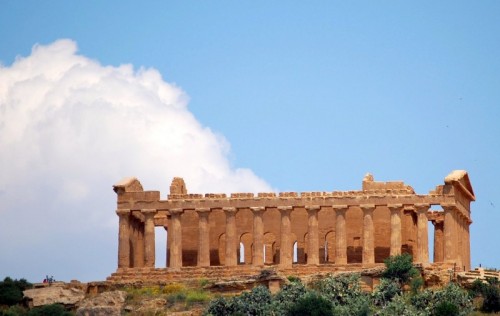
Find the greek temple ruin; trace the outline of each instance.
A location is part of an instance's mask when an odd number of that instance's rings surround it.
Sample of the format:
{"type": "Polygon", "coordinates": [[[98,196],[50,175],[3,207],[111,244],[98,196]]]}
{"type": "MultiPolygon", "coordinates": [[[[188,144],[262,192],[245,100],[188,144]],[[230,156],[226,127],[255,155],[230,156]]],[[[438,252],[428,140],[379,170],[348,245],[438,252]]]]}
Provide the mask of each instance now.
{"type": "Polygon", "coordinates": [[[348,270],[352,267],[369,267],[382,263],[387,257],[404,253],[411,254],[415,263],[426,265],[440,263],[450,264],[461,270],[469,271],[471,266],[469,228],[472,223],[470,205],[475,198],[467,172],[462,170],[455,170],[445,177],[444,184],[437,186],[427,194],[416,194],[412,187],[400,181],[378,182],[369,173],[363,178],[361,190],[324,192],[234,193],[228,195],[219,193],[195,194],[189,193],[182,177],[172,179],[168,199],[160,199],[160,191],[144,191],[140,182],[135,178],[126,178],[112,186],[117,195],[117,214],[119,218],[118,267],[115,277],[124,272],[157,270],[165,273],[187,269],[194,271],[219,267],[248,267],[261,268],[271,266],[279,270],[302,269],[348,270]],[[166,230],[167,246],[161,258],[167,258],[163,268],[155,268],[155,227],[162,227],[166,230]],[[434,226],[432,263],[429,254],[429,222],[434,226]]]}

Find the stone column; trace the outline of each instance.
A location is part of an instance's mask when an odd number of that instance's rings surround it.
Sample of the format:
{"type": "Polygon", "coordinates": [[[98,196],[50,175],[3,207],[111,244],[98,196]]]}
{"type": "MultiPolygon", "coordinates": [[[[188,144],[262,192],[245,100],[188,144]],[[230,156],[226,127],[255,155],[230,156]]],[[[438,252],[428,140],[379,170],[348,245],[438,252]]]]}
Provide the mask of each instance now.
{"type": "Polygon", "coordinates": [[[318,211],[320,210],[320,206],[305,206],[308,213],[308,249],[307,264],[311,264],[315,265],[319,264],[319,242],[318,219],[318,211]]]}
{"type": "Polygon", "coordinates": [[[468,272],[471,268],[470,263],[470,232],[469,228],[471,223],[470,220],[471,219],[466,219],[465,224],[465,246],[467,253],[467,258],[465,262],[465,268],[468,272]]]}
{"type": "Polygon", "coordinates": [[[179,270],[182,266],[182,235],[181,216],[184,210],[179,208],[180,209],[170,209],[170,225],[169,236],[167,237],[171,239],[170,246],[170,268],[174,270],[179,270]]]}
{"type": "Polygon", "coordinates": [[[130,209],[119,209],[115,211],[119,217],[119,231],[118,254],[118,268],[126,268],[130,267],[130,247],[129,243],[130,235],[130,209]]]}
{"type": "Polygon", "coordinates": [[[417,257],[416,262],[419,262],[425,264],[429,263],[428,244],[428,222],[427,213],[431,205],[427,204],[418,203],[414,205],[417,215],[417,257]]]}
{"type": "Polygon", "coordinates": [[[140,267],[144,267],[144,263],[145,255],[144,253],[145,249],[144,237],[145,227],[144,223],[140,222],[138,222],[137,243],[137,266],[140,267]]]}
{"type": "Polygon", "coordinates": [[[443,262],[444,260],[444,234],[443,227],[444,229],[443,220],[436,220],[433,222],[434,226],[434,262],[443,262]]]}
{"type": "Polygon", "coordinates": [[[444,260],[449,263],[455,263],[457,258],[456,253],[456,247],[455,242],[456,237],[455,218],[454,214],[456,211],[456,206],[449,204],[441,204],[444,211],[444,260]]]}
{"type": "Polygon", "coordinates": [[[134,267],[143,267],[144,263],[144,246],[143,233],[143,229],[141,229],[143,225],[139,220],[134,220],[133,229],[134,241],[133,246],[134,244],[134,267]]]}
{"type": "Polygon", "coordinates": [[[156,209],[143,209],[141,211],[144,216],[145,228],[144,238],[145,248],[145,267],[154,268],[155,266],[155,234],[154,227],[155,229],[154,220],[154,216],[156,213],[156,209]]]}
{"type": "Polygon", "coordinates": [[[198,255],[197,266],[203,267],[210,266],[210,244],[209,223],[208,219],[210,212],[210,208],[198,208],[194,210],[197,212],[199,219],[199,230],[198,251],[198,255]]]}
{"type": "Polygon", "coordinates": [[[363,204],[359,206],[363,212],[363,241],[362,264],[371,264],[375,263],[374,242],[374,231],[373,216],[373,212],[375,209],[375,205],[371,204],[363,204]]]}
{"type": "Polygon", "coordinates": [[[334,205],[333,208],[335,212],[336,216],[336,220],[335,222],[336,226],[335,239],[336,237],[335,254],[335,264],[347,264],[347,253],[346,230],[346,212],[348,209],[348,205],[334,205]]]}
{"type": "Polygon", "coordinates": [[[224,207],[223,210],[226,215],[226,238],[225,261],[225,266],[237,266],[237,242],[238,242],[236,234],[236,222],[235,217],[238,210],[234,207],[224,207]]]}
{"type": "Polygon", "coordinates": [[[264,243],[264,228],[262,216],[265,209],[264,207],[252,207],[250,208],[253,213],[253,238],[252,261],[252,265],[256,266],[260,266],[264,265],[264,255],[263,251],[264,243]]]}
{"type": "Polygon", "coordinates": [[[281,224],[280,247],[280,265],[283,267],[292,267],[292,246],[290,241],[291,229],[290,215],[292,211],[293,207],[289,206],[279,206],[278,209],[281,214],[281,224]]]}
{"type": "Polygon", "coordinates": [[[402,241],[401,222],[401,215],[403,208],[403,204],[389,204],[388,207],[390,211],[391,235],[390,252],[390,256],[395,256],[401,254],[402,241]]]}

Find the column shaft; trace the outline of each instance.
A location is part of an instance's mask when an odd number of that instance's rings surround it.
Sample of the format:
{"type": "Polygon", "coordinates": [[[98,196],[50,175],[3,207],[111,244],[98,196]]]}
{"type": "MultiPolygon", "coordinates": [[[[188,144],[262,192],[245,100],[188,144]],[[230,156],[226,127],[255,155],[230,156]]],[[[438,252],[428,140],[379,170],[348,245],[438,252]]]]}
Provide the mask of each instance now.
{"type": "Polygon", "coordinates": [[[403,208],[403,204],[393,204],[388,206],[390,213],[391,233],[390,256],[395,256],[401,254],[402,239],[401,228],[402,227],[401,222],[401,213],[403,208]]]}
{"type": "Polygon", "coordinates": [[[155,234],[154,227],[155,229],[154,220],[154,216],[157,210],[153,209],[143,209],[141,212],[143,213],[145,220],[145,231],[144,235],[145,251],[145,267],[155,268],[155,234]]]}
{"type": "Polygon", "coordinates": [[[169,232],[169,238],[171,238],[170,249],[170,268],[175,270],[176,269],[180,269],[182,266],[182,236],[181,215],[184,211],[181,209],[170,209],[170,224],[171,228],[169,232]]]}
{"type": "Polygon", "coordinates": [[[130,231],[130,209],[120,209],[116,211],[119,217],[119,240],[118,245],[119,243],[118,250],[118,268],[128,268],[130,265],[130,247],[129,243],[130,235],[129,237],[130,231]]]}
{"type": "Polygon", "coordinates": [[[197,266],[205,267],[210,265],[210,241],[209,224],[209,220],[210,208],[203,208],[201,209],[196,209],[199,219],[199,230],[198,253],[198,257],[197,266]]]}
{"type": "Polygon", "coordinates": [[[373,216],[373,212],[375,209],[375,205],[369,205],[365,204],[360,206],[363,212],[363,241],[362,264],[371,264],[375,263],[374,244],[374,231],[373,216]]]}
{"type": "Polygon", "coordinates": [[[434,224],[434,262],[443,262],[444,260],[444,239],[443,222],[442,220],[440,221],[435,221],[434,224]]]}
{"type": "Polygon", "coordinates": [[[236,234],[236,221],[235,217],[237,210],[233,207],[227,207],[223,209],[226,215],[226,238],[225,261],[225,266],[237,266],[237,242],[238,242],[236,234]]]}
{"type": "Polygon", "coordinates": [[[425,263],[429,263],[428,244],[428,223],[427,212],[431,206],[428,204],[415,204],[415,208],[417,213],[417,257],[416,262],[425,263]]]}
{"type": "Polygon", "coordinates": [[[346,212],[349,206],[345,205],[343,206],[333,206],[336,216],[336,229],[335,236],[336,240],[335,245],[335,264],[347,264],[347,253],[346,230],[346,212]]]}
{"type": "Polygon", "coordinates": [[[292,210],[292,207],[278,207],[278,209],[281,213],[281,223],[280,246],[280,265],[283,267],[292,267],[292,246],[290,240],[291,231],[290,214],[292,210]]]}
{"type": "Polygon", "coordinates": [[[264,253],[263,249],[264,245],[264,228],[262,216],[265,209],[264,207],[252,207],[251,209],[253,213],[253,238],[252,261],[252,265],[256,266],[260,266],[264,265],[264,253]]]}
{"type": "Polygon", "coordinates": [[[455,232],[455,217],[454,219],[455,206],[451,205],[442,205],[444,212],[444,257],[445,261],[449,263],[456,262],[456,256],[455,237],[456,239],[455,232]]]}
{"type": "Polygon", "coordinates": [[[311,264],[315,265],[319,264],[319,241],[318,218],[318,211],[320,210],[320,206],[307,206],[306,209],[308,213],[308,249],[307,264],[311,264]]]}

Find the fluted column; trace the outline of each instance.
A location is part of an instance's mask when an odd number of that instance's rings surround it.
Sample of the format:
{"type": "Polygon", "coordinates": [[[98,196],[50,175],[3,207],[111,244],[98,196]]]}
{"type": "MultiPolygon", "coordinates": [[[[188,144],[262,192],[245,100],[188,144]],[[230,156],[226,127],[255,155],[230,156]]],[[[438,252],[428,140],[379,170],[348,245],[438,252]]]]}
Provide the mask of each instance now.
{"type": "Polygon", "coordinates": [[[153,209],[143,209],[141,211],[144,216],[145,220],[145,231],[144,235],[145,251],[145,267],[151,267],[151,268],[155,267],[155,245],[154,216],[157,210],[153,209]]]}
{"type": "Polygon", "coordinates": [[[143,267],[144,263],[144,250],[143,231],[144,230],[140,228],[143,226],[141,222],[137,220],[133,220],[133,234],[134,240],[133,244],[134,248],[134,258],[133,263],[134,267],[143,267]]]}
{"type": "Polygon", "coordinates": [[[443,262],[444,260],[444,233],[443,229],[444,227],[442,218],[441,220],[436,220],[433,222],[434,226],[434,262],[443,262]]]}
{"type": "Polygon", "coordinates": [[[280,247],[280,265],[283,267],[292,267],[292,246],[290,241],[291,229],[290,215],[293,208],[286,206],[277,207],[281,214],[281,224],[280,247]]]}
{"type": "Polygon", "coordinates": [[[335,264],[347,264],[347,253],[346,230],[346,212],[349,206],[345,205],[337,205],[333,206],[336,216],[336,229],[335,236],[336,240],[335,245],[335,264]]]}
{"type": "Polygon", "coordinates": [[[375,209],[375,205],[371,204],[363,204],[359,206],[363,212],[363,241],[362,264],[371,264],[375,263],[374,242],[374,231],[373,216],[373,212],[375,209]]]}
{"type": "Polygon", "coordinates": [[[441,204],[444,211],[444,257],[445,261],[451,263],[457,261],[456,252],[456,248],[455,241],[456,237],[455,218],[454,214],[457,207],[451,204],[445,204],[447,205],[441,204]]]}
{"type": "Polygon", "coordinates": [[[401,239],[402,239],[401,226],[402,228],[401,221],[401,216],[403,205],[401,204],[389,204],[388,207],[390,211],[391,235],[390,252],[390,256],[395,256],[401,254],[401,248],[402,244],[401,239]]]}
{"type": "Polygon", "coordinates": [[[252,261],[252,265],[256,266],[260,266],[264,265],[264,255],[263,251],[264,243],[264,228],[262,216],[265,209],[264,207],[251,207],[251,211],[253,212],[253,238],[252,261]]]}
{"type": "Polygon", "coordinates": [[[210,237],[208,219],[210,212],[210,208],[198,208],[194,210],[197,212],[199,219],[199,230],[198,251],[198,255],[197,266],[203,267],[210,266],[210,237]]]}
{"type": "Polygon", "coordinates": [[[119,209],[115,211],[119,217],[119,230],[118,253],[118,268],[128,268],[130,265],[130,247],[129,243],[130,235],[130,209],[119,209]]]}
{"type": "Polygon", "coordinates": [[[184,210],[179,208],[179,209],[169,209],[170,215],[170,226],[169,234],[168,238],[171,238],[170,247],[170,268],[175,270],[176,269],[180,269],[182,266],[182,237],[181,216],[184,210]]]}
{"type": "Polygon", "coordinates": [[[226,238],[225,261],[225,266],[237,266],[237,242],[238,242],[236,234],[236,221],[235,217],[238,210],[234,207],[226,207],[222,209],[226,215],[226,238]]]}
{"type": "Polygon", "coordinates": [[[430,207],[430,204],[426,204],[416,203],[415,208],[417,215],[417,257],[416,262],[424,263],[429,263],[428,242],[428,222],[427,213],[430,207]]]}
{"type": "Polygon", "coordinates": [[[318,215],[318,211],[320,210],[320,206],[305,206],[308,213],[308,249],[307,264],[312,264],[316,265],[319,264],[319,246],[318,215]]]}

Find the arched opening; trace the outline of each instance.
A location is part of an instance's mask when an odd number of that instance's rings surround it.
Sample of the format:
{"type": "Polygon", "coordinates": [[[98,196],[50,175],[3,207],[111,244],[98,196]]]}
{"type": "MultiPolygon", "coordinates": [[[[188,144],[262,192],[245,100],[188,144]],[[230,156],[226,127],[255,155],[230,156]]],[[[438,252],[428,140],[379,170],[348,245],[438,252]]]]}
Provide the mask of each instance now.
{"type": "Polygon", "coordinates": [[[293,245],[293,263],[297,263],[298,261],[298,243],[296,240],[293,245]]]}
{"type": "Polygon", "coordinates": [[[239,248],[239,252],[238,254],[239,258],[238,262],[241,264],[244,264],[245,262],[245,246],[242,241],[241,243],[240,241],[239,248]]]}
{"type": "Polygon", "coordinates": [[[264,263],[267,264],[273,264],[275,263],[276,245],[276,238],[274,234],[269,232],[264,234],[264,263]]]}

